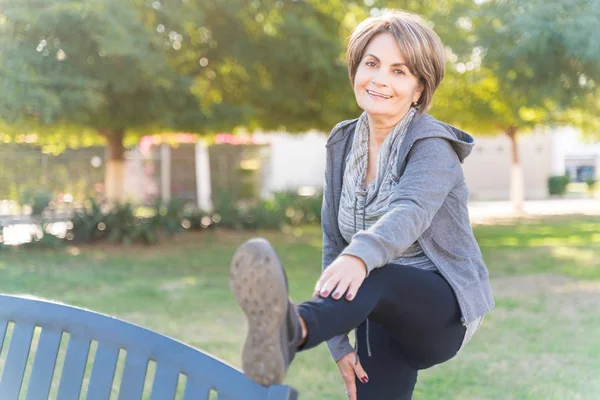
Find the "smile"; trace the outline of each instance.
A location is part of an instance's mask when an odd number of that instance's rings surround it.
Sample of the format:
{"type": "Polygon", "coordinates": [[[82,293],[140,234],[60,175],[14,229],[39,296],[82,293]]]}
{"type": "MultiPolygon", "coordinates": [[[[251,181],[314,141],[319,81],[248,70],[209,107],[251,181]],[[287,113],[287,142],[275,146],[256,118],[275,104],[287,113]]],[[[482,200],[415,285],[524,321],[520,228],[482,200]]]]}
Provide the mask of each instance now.
{"type": "Polygon", "coordinates": [[[373,96],[379,97],[384,99],[388,99],[392,97],[391,96],[387,96],[379,93],[368,90],[367,89],[367,93],[373,96]]]}

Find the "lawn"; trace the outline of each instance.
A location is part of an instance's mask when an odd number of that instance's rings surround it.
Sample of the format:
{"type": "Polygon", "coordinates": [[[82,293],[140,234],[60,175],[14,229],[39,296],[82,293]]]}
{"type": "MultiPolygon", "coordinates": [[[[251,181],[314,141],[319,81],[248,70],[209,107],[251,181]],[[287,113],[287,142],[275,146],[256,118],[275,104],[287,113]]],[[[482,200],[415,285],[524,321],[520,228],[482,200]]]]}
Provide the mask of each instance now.
{"type": "MultiPolygon", "coordinates": [[[[600,217],[563,217],[475,227],[476,233],[489,268],[497,306],[487,317],[481,329],[459,356],[447,363],[421,373],[414,399],[598,399],[600,393],[600,217]]],[[[0,292],[25,293],[50,298],[117,316],[183,341],[239,367],[239,350],[244,339],[245,321],[228,289],[229,260],[236,247],[247,238],[258,234],[272,241],[288,271],[292,299],[299,301],[308,298],[320,271],[320,231],[314,227],[290,234],[274,232],[217,232],[187,233],[156,247],[69,247],[59,251],[29,250],[0,252],[0,292]]],[[[323,344],[316,349],[299,355],[290,370],[286,383],[299,389],[302,399],[345,400],[343,384],[326,348],[323,344]]],[[[6,358],[6,348],[0,354],[0,363],[6,358]]]]}

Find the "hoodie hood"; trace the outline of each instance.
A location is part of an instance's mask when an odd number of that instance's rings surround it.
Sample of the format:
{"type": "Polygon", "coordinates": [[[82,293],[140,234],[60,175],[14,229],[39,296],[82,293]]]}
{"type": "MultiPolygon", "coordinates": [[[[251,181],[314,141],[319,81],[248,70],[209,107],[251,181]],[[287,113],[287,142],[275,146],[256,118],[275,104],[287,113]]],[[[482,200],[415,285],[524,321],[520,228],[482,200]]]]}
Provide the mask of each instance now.
{"type": "MultiPolygon", "coordinates": [[[[407,152],[415,141],[432,137],[439,137],[444,138],[450,141],[461,163],[471,154],[475,141],[471,135],[455,127],[437,120],[428,114],[415,116],[408,127],[408,131],[402,145],[403,147],[407,146],[407,152]]],[[[338,123],[332,130],[325,147],[332,146],[345,139],[349,136],[353,136],[358,118],[338,123]]]]}
{"type": "Polygon", "coordinates": [[[409,129],[411,134],[412,141],[430,137],[441,137],[450,141],[459,158],[461,163],[470,155],[473,149],[475,141],[471,135],[455,127],[437,120],[426,113],[425,115],[415,117],[412,125],[409,129]]]}

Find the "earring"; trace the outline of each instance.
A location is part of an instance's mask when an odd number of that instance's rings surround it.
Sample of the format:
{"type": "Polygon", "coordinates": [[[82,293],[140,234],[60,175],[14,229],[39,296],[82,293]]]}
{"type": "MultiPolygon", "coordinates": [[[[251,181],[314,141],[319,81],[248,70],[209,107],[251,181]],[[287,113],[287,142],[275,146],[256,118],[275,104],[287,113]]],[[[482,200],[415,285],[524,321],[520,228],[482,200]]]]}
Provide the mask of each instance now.
{"type": "Polygon", "coordinates": [[[418,104],[418,102],[413,102],[413,106],[416,107],[418,104]]]}

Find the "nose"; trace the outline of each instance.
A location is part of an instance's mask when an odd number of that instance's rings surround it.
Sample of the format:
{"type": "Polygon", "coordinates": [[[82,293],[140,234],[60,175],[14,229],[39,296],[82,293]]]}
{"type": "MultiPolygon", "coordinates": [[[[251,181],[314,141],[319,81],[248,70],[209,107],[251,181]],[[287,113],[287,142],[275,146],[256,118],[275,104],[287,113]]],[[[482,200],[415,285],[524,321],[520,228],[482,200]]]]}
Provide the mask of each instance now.
{"type": "Polygon", "coordinates": [[[387,78],[385,72],[380,67],[373,75],[371,81],[374,84],[378,86],[387,86],[387,78]]]}

